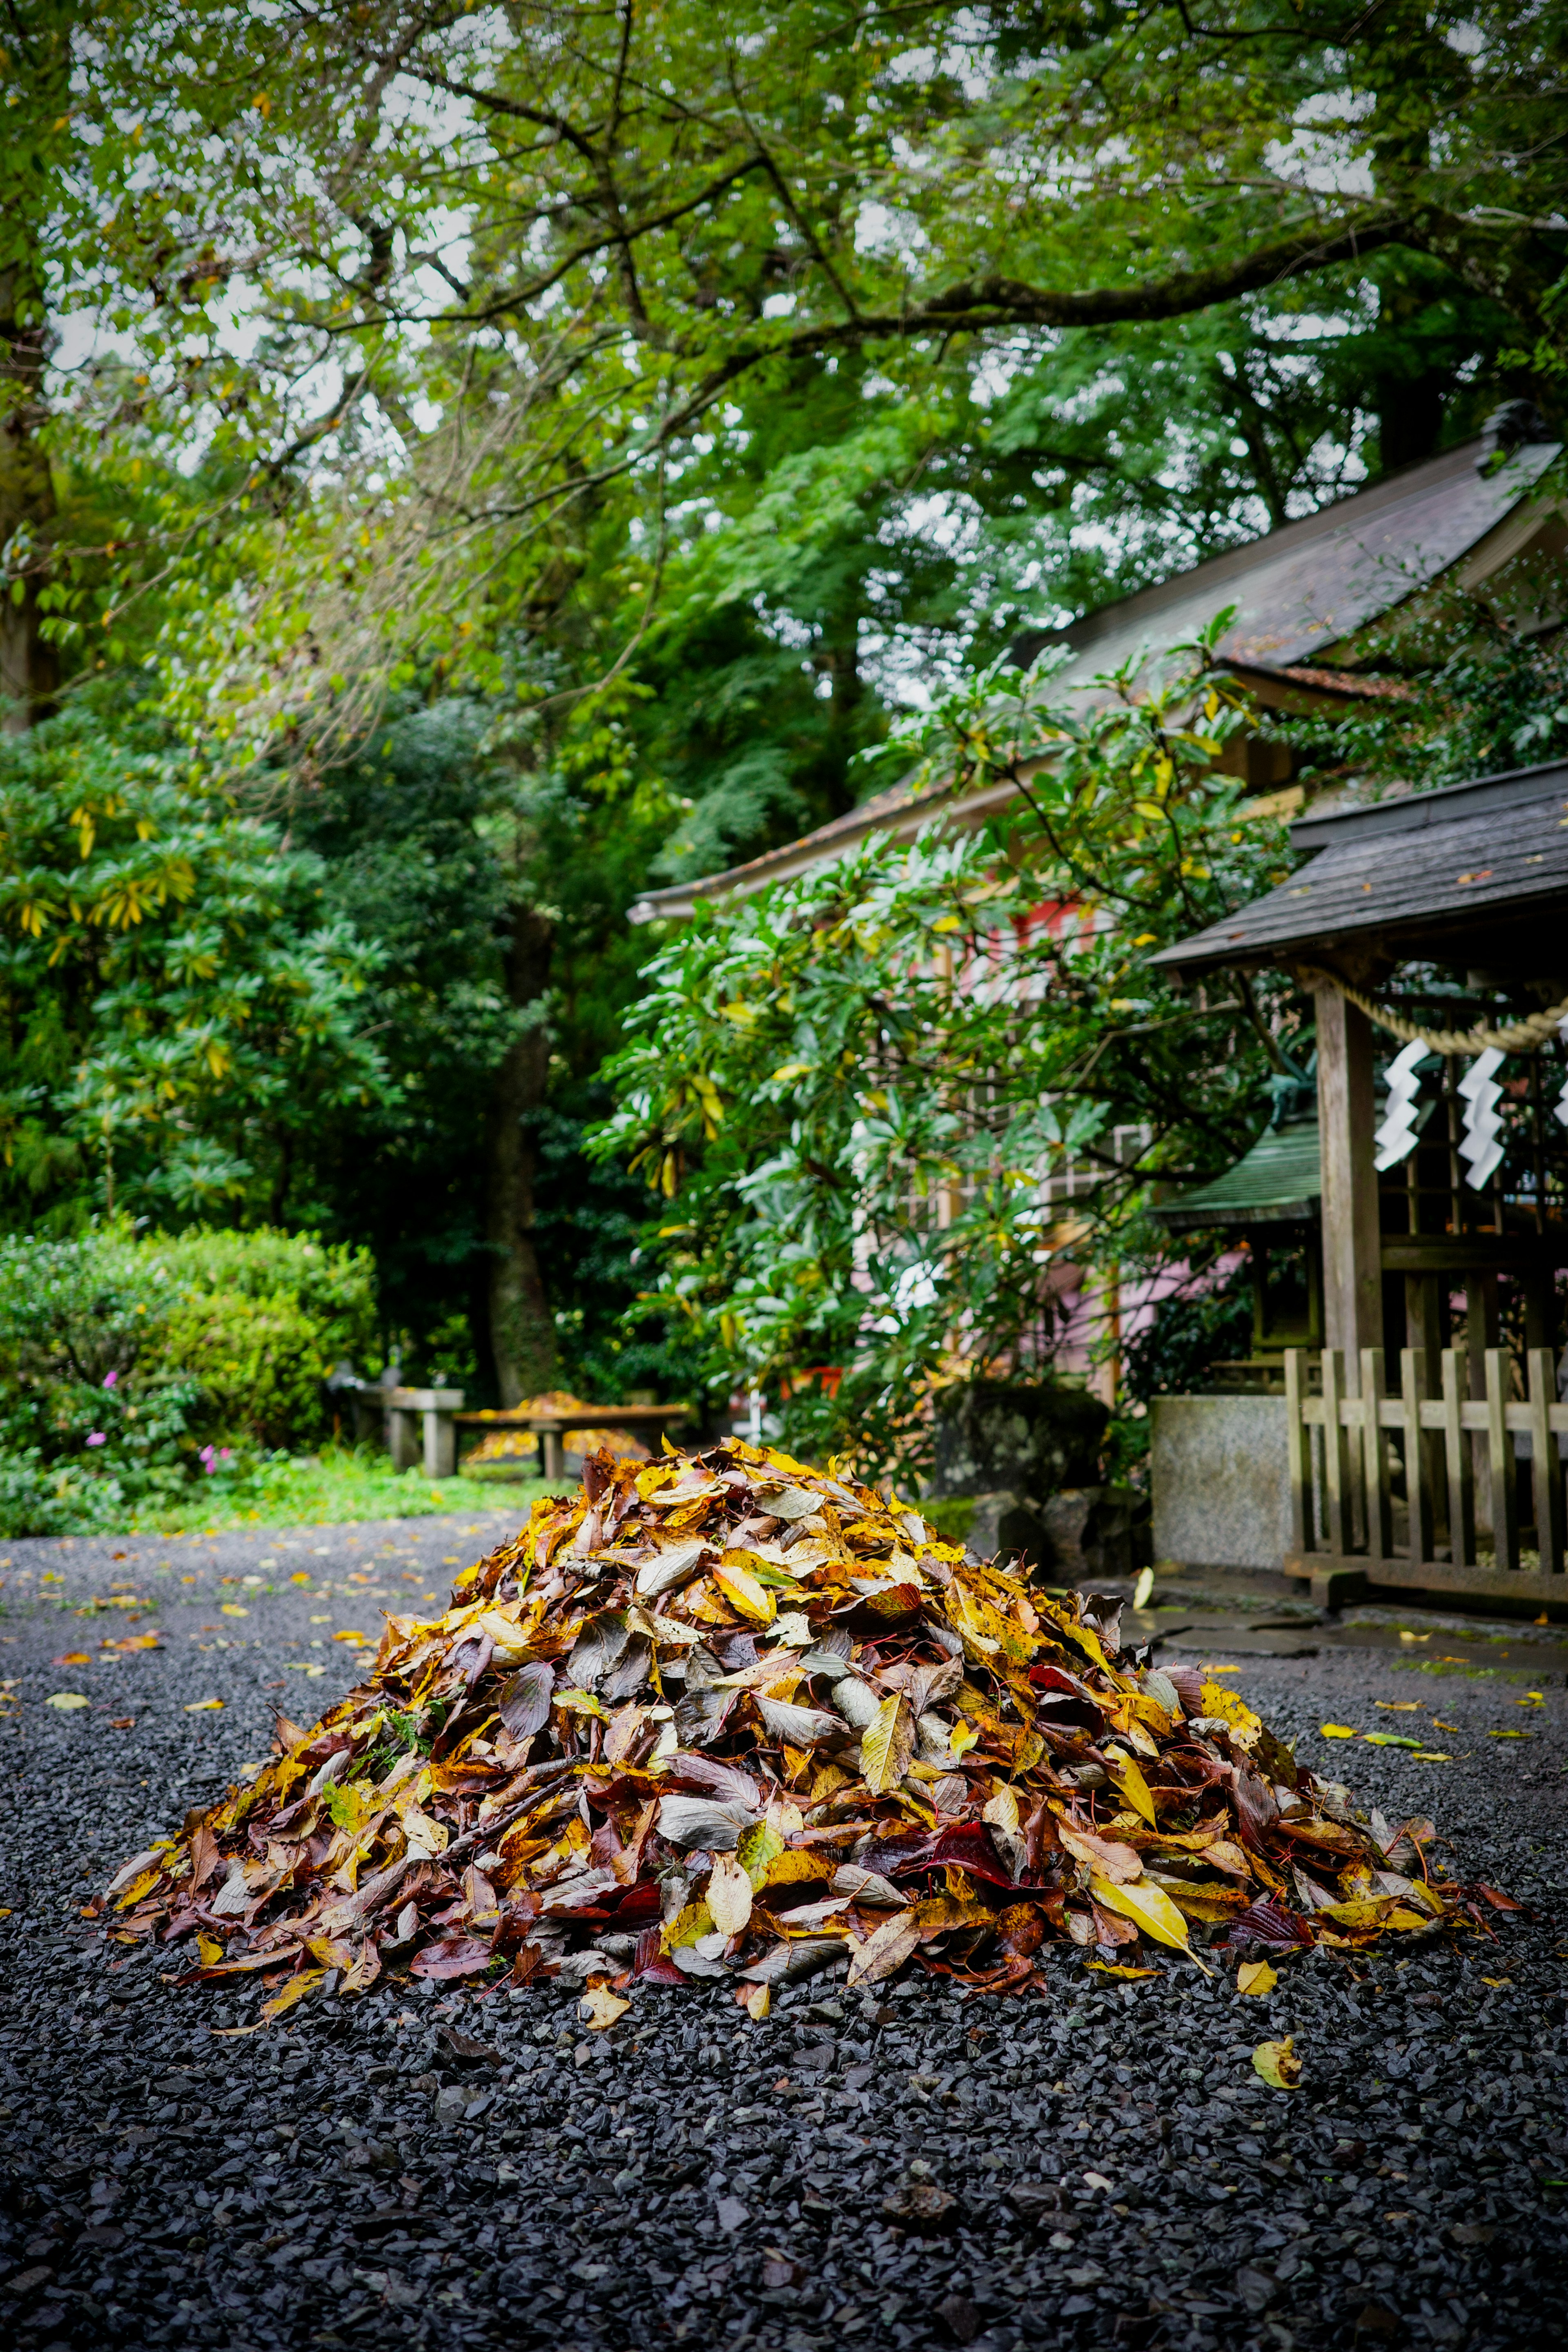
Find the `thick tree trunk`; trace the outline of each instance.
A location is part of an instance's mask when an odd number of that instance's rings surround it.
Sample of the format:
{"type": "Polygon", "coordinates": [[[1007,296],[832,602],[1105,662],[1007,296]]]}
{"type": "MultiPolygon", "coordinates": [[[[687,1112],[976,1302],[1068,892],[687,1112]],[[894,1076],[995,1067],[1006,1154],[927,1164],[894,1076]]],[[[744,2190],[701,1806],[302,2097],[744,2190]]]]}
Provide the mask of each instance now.
{"type": "Polygon", "coordinates": [[[16,263],[0,271],[0,722],[8,732],[21,732],[49,709],[58,683],[54,648],[40,635],[40,595],[48,577],[48,541],[57,509],[50,464],[37,436],[47,414],[39,393],[49,338],[40,289],[26,265],[16,263]]]}
{"type": "Polygon", "coordinates": [[[557,1372],[553,1325],[534,1239],[535,1148],[530,1116],[543,1104],[548,1074],[548,1037],[543,1017],[553,938],[552,922],[529,907],[517,908],[507,958],[508,990],[512,1004],[528,1021],[510,1048],[496,1078],[489,1131],[486,1236],[491,1257],[489,1293],[489,1336],[502,1405],[510,1406],[552,1387],[557,1372]]]}

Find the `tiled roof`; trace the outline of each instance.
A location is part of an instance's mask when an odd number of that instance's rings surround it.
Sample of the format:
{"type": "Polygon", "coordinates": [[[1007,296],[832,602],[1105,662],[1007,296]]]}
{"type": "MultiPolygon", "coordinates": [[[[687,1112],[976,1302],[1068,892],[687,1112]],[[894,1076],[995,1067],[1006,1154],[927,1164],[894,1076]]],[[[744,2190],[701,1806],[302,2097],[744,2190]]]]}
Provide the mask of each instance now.
{"type": "MultiPolygon", "coordinates": [[[[1304,667],[1468,557],[1526,499],[1561,445],[1527,443],[1493,472],[1486,468],[1494,442],[1483,436],[1088,616],[1065,631],[1020,639],[1023,658],[1046,642],[1064,643],[1075,656],[1059,677],[1063,685],[1081,684],[1153,648],[1181,642],[1234,603],[1237,614],[1220,648],[1241,668],[1330,693],[1366,693],[1369,685],[1342,671],[1304,667]]],[[[648,892],[629,910],[632,922],[689,916],[701,898],[749,893],[808,870],[879,830],[906,840],[939,812],[956,825],[978,825],[1012,798],[1012,786],[1005,783],[960,798],[943,785],[918,793],[900,783],[797,840],[716,875],[648,892]]]]}
{"type": "Polygon", "coordinates": [[[1568,974],[1568,765],[1553,764],[1309,817],[1291,830],[1296,847],[1318,854],[1275,890],[1150,960],[1192,977],[1206,970],[1354,958],[1468,960],[1521,975],[1568,974]]]}

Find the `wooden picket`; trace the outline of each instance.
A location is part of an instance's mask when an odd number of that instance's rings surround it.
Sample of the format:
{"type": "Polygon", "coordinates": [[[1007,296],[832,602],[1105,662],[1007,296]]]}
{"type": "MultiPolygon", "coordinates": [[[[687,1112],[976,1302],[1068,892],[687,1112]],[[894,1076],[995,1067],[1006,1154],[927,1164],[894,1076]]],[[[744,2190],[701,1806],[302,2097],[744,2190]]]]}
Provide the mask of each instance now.
{"type": "Polygon", "coordinates": [[[1321,1598],[1342,1598],[1364,1584],[1562,1601],[1564,1597],[1565,1496],[1562,1438],[1568,1438],[1568,1403],[1558,1402],[1553,1351],[1533,1347],[1523,1353],[1524,1397],[1514,1396],[1514,1360],[1506,1349],[1482,1350],[1479,1382],[1471,1382],[1466,1349],[1442,1350],[1439,1396],[1430,1396],[1426,1351],[1402,1351],[1397,1386],[1391,1388],[1384,1350],[1363,1349],[1351,1378],[1342,1350],[1287,1351],[1285,1371],[1292,1540],[1288,1573],[1310,1576],[1321,1598]],[[1529,1479],[1515,1440],[1530,1438],[1529,1479]]]}

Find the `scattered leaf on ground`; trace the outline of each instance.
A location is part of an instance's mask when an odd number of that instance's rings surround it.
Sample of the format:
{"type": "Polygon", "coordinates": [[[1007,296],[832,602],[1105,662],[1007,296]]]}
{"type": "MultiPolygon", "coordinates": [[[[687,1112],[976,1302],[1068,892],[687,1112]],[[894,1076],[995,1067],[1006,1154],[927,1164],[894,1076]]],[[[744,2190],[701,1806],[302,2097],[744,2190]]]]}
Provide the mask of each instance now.
{"type": "Polygon", "coordinates": [[[605,2031],[630,2009],[630,2002],[614,1991],[605,1977],[589,1978],[584,1994],[579,2004],[579,2017],[591,2032],[605,2031]]]}
{"type": "Polygon", "coordinates": [[[1279,1979],[1276,1970],[1265,1960],[1242,1962],[1237,1970],[1237,1990],[1244,1995],[1267,1995],[1276,1989],[1279,1979]]]}
{"type": "Polygon", "coordinates": [[[1294,2089],[1300,2083],[1302,2063],[1294,2055],[1293,2036],[1282,2040],[1263,2042],[1254,2050],[1253,2062],[1256,2072],[1270,2086],[1285,2090],[1294,2089]]]}

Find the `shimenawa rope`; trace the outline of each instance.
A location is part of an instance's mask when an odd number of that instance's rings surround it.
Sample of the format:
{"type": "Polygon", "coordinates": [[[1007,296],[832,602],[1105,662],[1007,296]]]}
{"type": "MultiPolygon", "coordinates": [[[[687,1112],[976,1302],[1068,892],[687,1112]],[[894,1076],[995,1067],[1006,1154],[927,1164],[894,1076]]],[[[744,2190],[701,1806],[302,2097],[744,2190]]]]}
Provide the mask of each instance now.
{"type": "Polygon", "coordinates": [[[1556,1036],[1563,1021],[1568,1021],[1568,1002],[1500,1028],[1479,1026],[1468,1031],[1433,1031],[1411,1023],[1331,974],[1312,974],[1310,978],[1326,980],[1370,1018],[1407,1045],[1422,1042],[1429,1051],[1445,1055],[1477,1055],[1489,1049],[1510,1053],[1534,1052],[1556,1036]]]}

